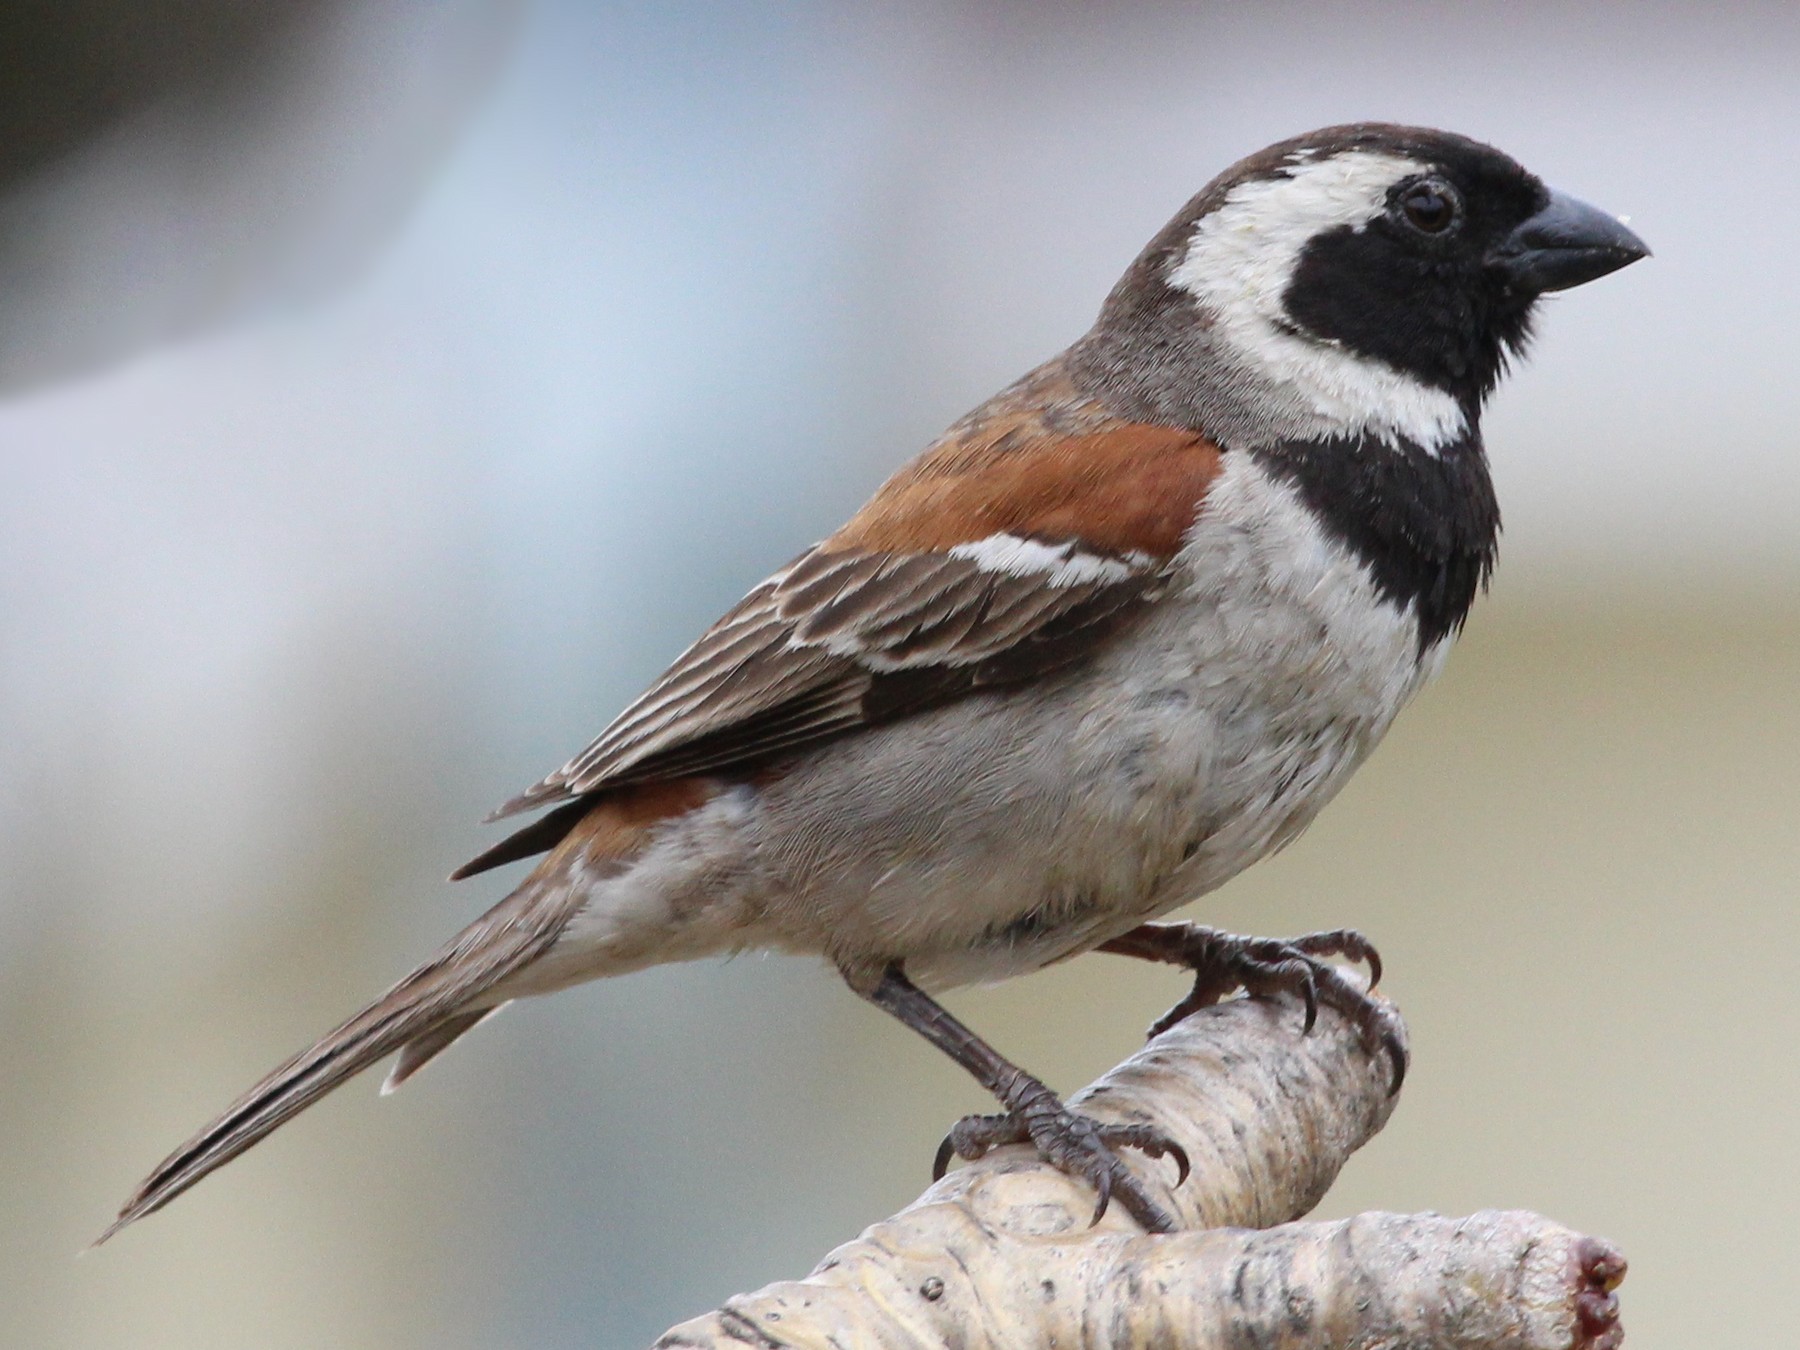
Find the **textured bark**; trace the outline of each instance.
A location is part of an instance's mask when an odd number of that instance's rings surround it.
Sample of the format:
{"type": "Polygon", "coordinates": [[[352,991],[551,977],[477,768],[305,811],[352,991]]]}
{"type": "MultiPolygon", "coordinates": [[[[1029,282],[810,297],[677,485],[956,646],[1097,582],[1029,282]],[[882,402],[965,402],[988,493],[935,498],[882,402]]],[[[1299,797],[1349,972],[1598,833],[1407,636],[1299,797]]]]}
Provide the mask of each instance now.
{"type": "Polygon", "coordinates": [[[1035,1347],[1190,1350],[1612,1350],[1623,1340],[1613,1290],[1625,1272],[1616,1250],[1531,1214],[1487,1211],[1467,1218],[1366,1214],[1337,1223],[1295,1223],[1321,1198],[1350,1154],[1383,1126],[1393,1106],[1387,1057],[1367,1050],[1342,1018],[1323,1008],[1314,1034],[1302,1037],[1296,1001],[1239,999],[1202,1011],[1160,1036],[1075,1099],[1082,1111],[1104,1120],[1153,1122],[1187,1148],[1194,1174],[1173,1188],[1173,1164],[1126,1156],[1154,1182],[1184,1231],[1145,1236],[1117,1206],[1092,1226],[1093,1194],[1018,1147],[1002,1149],[947,1176],[906,1209],[833,1253],[805,1280],[772,1285],[665,1333],[660,1350],[791,1350],[1028,1350],[1035,1347]]]}

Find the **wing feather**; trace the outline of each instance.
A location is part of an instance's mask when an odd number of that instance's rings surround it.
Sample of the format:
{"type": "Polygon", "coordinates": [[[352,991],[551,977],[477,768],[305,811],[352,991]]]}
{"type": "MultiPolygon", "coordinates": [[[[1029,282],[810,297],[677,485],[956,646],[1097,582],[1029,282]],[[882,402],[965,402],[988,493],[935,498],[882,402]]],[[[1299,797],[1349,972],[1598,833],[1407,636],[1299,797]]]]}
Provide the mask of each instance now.
{"type": "Polygon", "coordinates": [[[501,808],[496,817],[576,799],[612,786],[751,766],[815,742],[984,688],[1016,682],[1077,660],[1154,590],[1161,569],[1140,558],[1054,581],[1042,572],[1000,570],[980,558],[949,552],[898,554],[814,550],[753,591],[688,650],[593,742],[560,769],[501,808]]]}

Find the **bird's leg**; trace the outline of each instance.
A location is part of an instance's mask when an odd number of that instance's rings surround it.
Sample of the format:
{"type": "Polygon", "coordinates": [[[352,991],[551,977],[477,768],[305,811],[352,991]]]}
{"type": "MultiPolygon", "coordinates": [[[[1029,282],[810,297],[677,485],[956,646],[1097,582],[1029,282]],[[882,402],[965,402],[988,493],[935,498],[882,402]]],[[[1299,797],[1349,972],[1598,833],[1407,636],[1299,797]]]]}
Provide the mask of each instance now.
{"type": "Polygon", "coordinates": [[[1352,983],[1328,961],[1334,956],[1368,964],[1371,990],[1379,981],[1382,968],[1378,952],[1361,933],[1347,929],[1313,933],[1290,939],[1270,939],[1236,935],[1190,923],[1147,923],[1101,945],[1097,950],[1184,966],[1195,974],[1193,990],[1153,1025],[1148,1033],[1153,1038],[1197,1010],[1213,1004],[1240,988],[1253,997],[1285,992],[1299,995],[1306,1005],[1305,1032],[1312,1030],[1320,1002],[1340,1013],[1358,1027],[1370,1052],[1385,1051],[1392,1063],[1391,1091],[1398,1091],[1406,1069],[1405,1051],[1393,1010],[1352,983]]]}
{"type": "Polygon", "coordinates": [[[953,1058],[997,1098],[1006,1109],[1003,1115],[965,1117],[954,1126],[938,1151],[933,1178],[942,1177],[952,1155],[971,1161],[1004,1144],[1031,1142],[1053,1167],[1093,1184],[1098,1196],[1094,1219],[1097,1223],[1114,1196],[1148,1232],[1172,1232],[1175,1222],[1112,1150],[1123,1147],[1136,1148],[1155,1158],[1172,1157],[1178,1166],[1177,1184],[1186,1179],[1190,1167],[1182,1146],[1148,1124],[1108,1124],[1070,1111],[1044,1083],[1013,1065],[909,980],[898,962],[888,965],[874,984],[844,974],[856,992],[903,1022],[953,1058]]]}

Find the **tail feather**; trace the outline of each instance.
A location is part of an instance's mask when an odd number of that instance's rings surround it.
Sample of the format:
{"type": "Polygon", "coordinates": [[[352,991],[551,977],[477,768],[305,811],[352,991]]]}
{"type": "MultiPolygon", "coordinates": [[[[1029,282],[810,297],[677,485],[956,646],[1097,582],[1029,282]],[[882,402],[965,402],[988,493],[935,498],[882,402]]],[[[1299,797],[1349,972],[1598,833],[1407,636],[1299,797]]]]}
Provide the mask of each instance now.
{"type": "Polygon", "coordinates": [[[352,1076],[391,1053],[413,1044],[424,1046],[396,1067],[395,1085],[497,1007],[481,997],[498,982],[534,960],[552,945],[582,896],[548,862],[518,890],[464,930],[438,954],[310,1048],[277,1067],[216,1119],[172,1153],[138,1187],[94,1245],[99,1246],[132,1222],[159,1209],[352,1076]]]}
{"type": "Polygon", "coordinates": [[[493,1006],[455,1015],[445,1020],[429,1031],[408,1041],[402,1048],[394,1065],[385,1079],[380,1090],[384,1096],[393,1092],[450,1045],[476,1026],[504,1009],[509,1004],[501,1003],[493,1006]]]}
{"type": "MultiPolygon", "coordinates": [[[[352,1076],[396,1050],[401,1054],[383,1089],[392,1090],[507,1000],[502,983],[549,951],[600,876],[623,868],[657,823],[701,805],[721,789],[713,779],[653,783],[622,790],[594,802],[577,821],[567,809],[551,813],[552,827],[526,829],[526,844],[505,857],[517,857],[541,847],[553,850],[512,894],[467,927],[430,960],[310,1048],[275,1069],[220,1116],[171,1154],[142,1182],[94,1246],[104,1242],[130,1223],[159,1209],[352,1076]]],[[[485,866],[501,860],[493,851],[478,862],[485,866]]]]}
{"type": "Polygon", "coordinates": [[[337,1086],[419,1033],[422,1008],[406,1008],[404,992],[398,989],[334,1031],[316,1045],[278,1067],[210,1124],[164,1160],[137,1188],[96,1244],[102,1243],[135,1220],[157,1210],[337,1086]]]}

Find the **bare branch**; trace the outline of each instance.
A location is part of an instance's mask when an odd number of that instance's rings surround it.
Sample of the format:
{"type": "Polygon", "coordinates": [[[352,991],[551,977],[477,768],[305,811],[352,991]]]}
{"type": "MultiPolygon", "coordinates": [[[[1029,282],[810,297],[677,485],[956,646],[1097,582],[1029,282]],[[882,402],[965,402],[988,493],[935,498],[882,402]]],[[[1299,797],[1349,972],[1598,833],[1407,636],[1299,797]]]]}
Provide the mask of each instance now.
{"type": "Polygon", "coordinates": [[[1388,1058],[1327,1009],[1313,1035],[1301,1036],[1299,1004],[1287,999],[1234,1000],[1197,1014],[1162,1035],[1075,1099],[1083,1111],[1103,1120],[1152,1122],[1185,1146],[1194,1166],[1190,1181],[1174,1189],[1171,1164],[1128,1158],[1160,1185],[1185,1232],[1145,1236],[1116,1207],[1091,1227],[1092,1194],[1021,1147],[1003,1149],[946,1177],[911,1206],[832,1253],[807,1280],[776,1284],[672,1330],[657,1344],[663,1350],[804,1350],[1070,1347],[1298,1350],[1398,1347],[1452,1350],[1611,1350],[1622,1339],[1613,1294],[1625,1266],[1613,1249],[1530,1214],[1486,1212],[1465,1219],[1367,1214],[1339,1223],[1293,1223],[1321,1198],[1350,1154],[1381,1128],[1393,1106],[1388,1058]]]}

